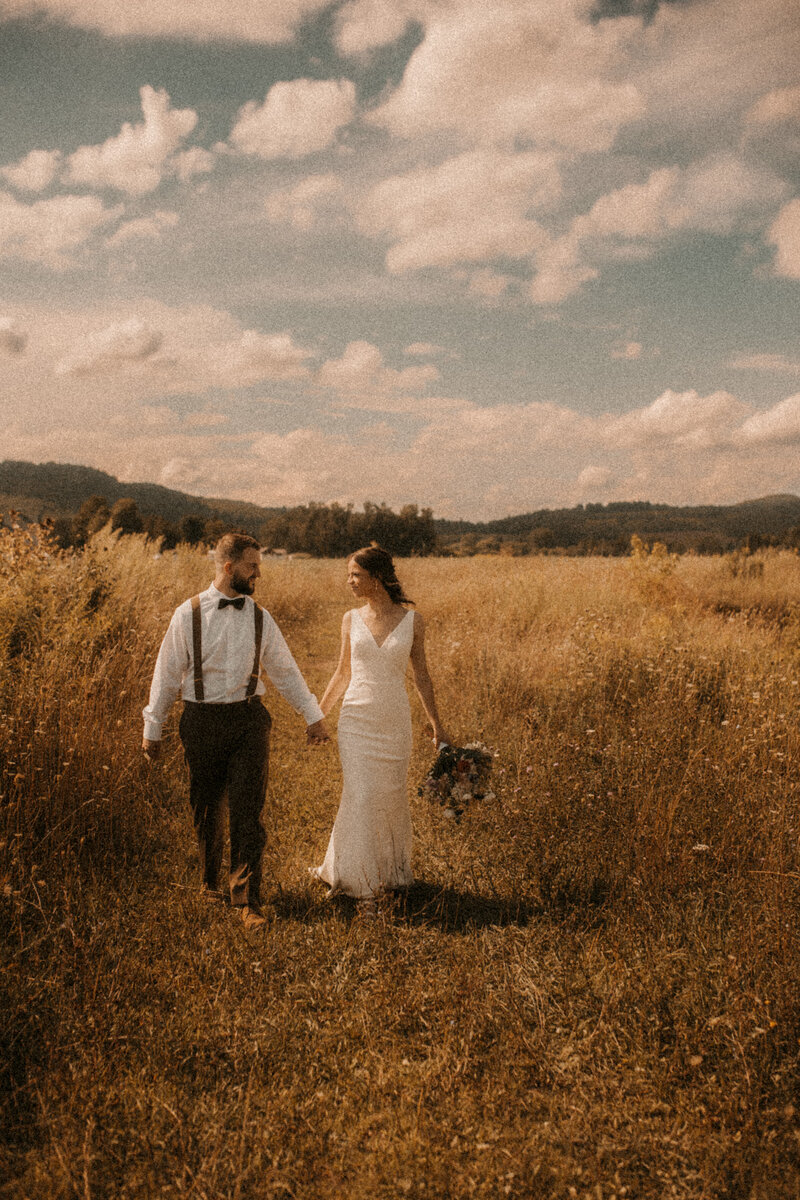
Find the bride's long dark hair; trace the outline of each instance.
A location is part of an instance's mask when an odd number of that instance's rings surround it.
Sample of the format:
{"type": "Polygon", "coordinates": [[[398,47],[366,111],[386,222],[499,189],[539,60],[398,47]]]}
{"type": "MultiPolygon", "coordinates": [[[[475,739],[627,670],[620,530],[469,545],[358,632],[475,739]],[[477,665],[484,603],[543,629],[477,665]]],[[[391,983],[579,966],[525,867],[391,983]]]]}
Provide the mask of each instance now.
{"type": "Polygon", "coordinates": [[[386,590],[391,600],[398,604],[412,604],[416,603],[406,596],[396,574],[393,560],[390,554],[377,543],[373,541],[370,545],[354,552],[350,557],[372,577],[380,582],[386,590]]]}

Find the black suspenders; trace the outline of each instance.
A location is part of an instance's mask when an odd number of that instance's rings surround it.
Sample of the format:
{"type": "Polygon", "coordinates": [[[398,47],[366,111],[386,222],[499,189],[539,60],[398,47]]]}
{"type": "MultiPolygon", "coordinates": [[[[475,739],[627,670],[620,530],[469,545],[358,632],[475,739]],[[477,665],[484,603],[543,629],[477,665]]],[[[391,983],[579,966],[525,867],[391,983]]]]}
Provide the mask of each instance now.
{"type": "Polygon", "coordinates": [[[249,698],[255,694],[260,672],[260,659],[263,624],[263,609],[256,603],[254,606],[254,659],[253,666],[246,692],[246,697],[249,698]]]}
{"type": "MultiPolygon", "coordinates": [[[[195,697],[196,702],[204,702],[204,690],[202,670],[202,631],[200,601],[200,596],[196,595],[191,599],[192,621],[193,670],[195,697]]],[[[263,627],[263,609],[254,602],[254,660],[246,691],[246,698],[252,697],[255,693],[260,673],[260,662],[263,627]]]]}
{"type": "Polygon", "coordinates": [[[201,703],[204,699],[204,690],[202,672],[202,636],[200,602],[200,595],[192,597],[191,605],[192,609],[193,657],[195,700],[201,703]]]}

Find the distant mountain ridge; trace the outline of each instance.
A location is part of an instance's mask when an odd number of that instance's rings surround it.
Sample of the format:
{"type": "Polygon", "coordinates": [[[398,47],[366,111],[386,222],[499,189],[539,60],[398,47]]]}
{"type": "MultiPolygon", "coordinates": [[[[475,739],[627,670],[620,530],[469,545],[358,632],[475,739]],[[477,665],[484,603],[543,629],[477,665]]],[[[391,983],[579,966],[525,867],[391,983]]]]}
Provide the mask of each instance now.
{"type": "Polygon", "coordinates": [[[206,518],[219,518],[236,523],[262,522],[286,510],[281,507],[268,508],[242,501],[200,497],[152,483],[126,483],[103,471],[86,466],[48,462],[39,464],[22,461],[7,460],[0,463],[0,513],[14,507],[30,520],[39,520],[45,517],[71,516],[77,513],[84,501],[94,495],[104,496],[110,505],[120,498],[133,498],[142,513],[160,516],[169,521],[177,521],[187,515],[196,515],[206,518]]]}
{"type": "MultiPolygon", "coordinates": [[[[605,504],[593,503],[567,508],[538,510],[485,522],[434,519],[439,546],[445,551],[470,552],[508,547],[523,553],[529,550],[563,549],[580,553],[625,553],[634,534],[651,541],[658,540],[677,550],[721,551],[742,542],[796,544],[800,527],[800,497],[792,494],[775,494],[727,505],[674,506],[646,501],[618,501],[605,504]]],[[[16,508],[29,520],[73,516],[90,496],[102,495],[111,506],[118,499],[132,497],[143,516],[154,515],[175,523],[188,516],[216,519],[247,528],[266,529],[283,514],[301,513],[301,509],[261,506],[243,501],[200,497],[152,483],[124,483],[107,473],[91,467],[56,463],[35,463],[8,460],[0,463],[0,514],[16,508]]]]}
{"type": "Polygon", "coordinates": [[[486,541],[497,539],[502,543],[526,542],[538,548],[575,547],[588,551],[620,553],[634,534],[650,541],[658,540],[677,550],[698,549],[708,551],[725,549],[745,541],[780,542],[800,526],[800,497],[790,494],[780,494],[724,505],[674,506],[646,501],[617,501],[606,504],[591,503],[567,509],[543,509],[486,522],[436,521],[441,544],[453,544],[466,536],[486,541]]]}

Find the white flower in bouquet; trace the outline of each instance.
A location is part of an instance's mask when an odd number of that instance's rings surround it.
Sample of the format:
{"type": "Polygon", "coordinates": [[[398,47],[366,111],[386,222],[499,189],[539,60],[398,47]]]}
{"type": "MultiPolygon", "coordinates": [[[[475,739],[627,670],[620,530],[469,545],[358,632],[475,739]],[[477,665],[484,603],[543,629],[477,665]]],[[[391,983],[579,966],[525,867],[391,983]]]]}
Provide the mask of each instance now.
{"type": "Polygon", "coordinates": [[[444,808],[446,816],[451,819],[458,816],[473,799],[495,798],[488,788],[493,753],[481,742],[473,741],[460,748],[442,744],[435,761],[419,790],[419,794],[435,801],[444,808]]]}

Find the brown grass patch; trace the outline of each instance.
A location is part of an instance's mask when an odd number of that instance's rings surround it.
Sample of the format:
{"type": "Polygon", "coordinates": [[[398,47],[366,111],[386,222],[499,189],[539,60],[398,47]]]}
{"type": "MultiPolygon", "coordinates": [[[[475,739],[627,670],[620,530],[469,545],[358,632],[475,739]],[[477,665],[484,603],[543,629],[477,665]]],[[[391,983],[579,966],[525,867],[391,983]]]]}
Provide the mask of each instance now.
{"type": "MultiPolygon", "coordinates": [[[[64,1197],[327,1198],[596,1197],[786,1200],[800,1195],[798,753],[800,653],[792,621],[741,619],[714,606],[796,606],[800,593],[800,563],[790,554],[765,555],[763,572],[732,575],[724,560],[638,561],[527,559],[418,560],[400,564],[401,577],[428,619],[431,663],[443,712],[459,737],[480,737],[497,749],[494,802],[477,802],[456,827],[414,796],[417,886],[366,926],[347,902],[325,903],[304,872],[322,856],[340,791],[335,752],[306,753],[298,719],[276,698],[266,877],[275,915],[263,933],[247,934],[225,908],[199,899],[181,756],[172,725],[159,769],[148,769],[139,755],[140,719],[156,649],[173,606],[207,582],[209,562],[188,549],[156,561],[140,538],[114,543],[101,534],[81,558],[14,566],[0,602],[2,966],[1,1194],[15,1200],[64,1197]]],[[[342,564],[305,561],[269,566],[260,589],[314,689],[321,690],[331,669],[345,595],[342,564]]],[[[410,782],[413,791],[431,757],[415,704],[418,737],[410,782]]]]}

